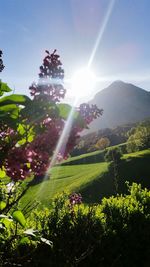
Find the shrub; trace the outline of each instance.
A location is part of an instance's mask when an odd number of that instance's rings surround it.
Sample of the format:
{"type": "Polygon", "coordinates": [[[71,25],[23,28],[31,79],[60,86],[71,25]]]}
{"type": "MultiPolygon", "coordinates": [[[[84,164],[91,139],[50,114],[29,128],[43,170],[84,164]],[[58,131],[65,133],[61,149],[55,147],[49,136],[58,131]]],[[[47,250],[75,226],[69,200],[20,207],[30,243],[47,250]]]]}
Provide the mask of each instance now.
{"type": "Polygon", "coordinates": [[[118,163],[120,162],[122,154],[122,152],[121,148],[117,147],[118,148],[112,148],[108,149],[106,153],[105,154],[105,161],[109,161],[107,162],[112,161],[118,163]]]}
{"type": "Polygon", "coordinates": [[[121,161],[122,151],[120,147],[114,147],[116,148],[112,148],[108,149],[105,155],[105,161],[111,162],[109,166],[110,174],[111,172],[113,176],[114,186],[115,192],[118,193],[119,189],[119,178],[118,165],[121,161]]]}
{"type": "Polygon", "coordinates": [[[129,137],[127,143],[127,149],[128,153],[129,153],[141,150],[146,149],[150,147],[150,125],[147,123],[146,125],[142,125],[142,124],[135,128],[133,129],[135,130],[130,133],[129,132],[129,137]]]}
{"type": "MultiPolygon", "coordinates": [[[[150,192],[146,189],[142,189],[140,185],[133,183],[129,188],[129,195],[121,195],[116,197],[104,198],[100,205],[88,206],[81,203],[81,196],[77,194],[69,195],[63,194],[56,197],[51,205],[51,208],[40,211],[35,210],[27,220],[26,227],[30,228],[37,229],[39,234],[46,242],[37,242],[37,236],[31,239],[29,236],[23,239],[23,235],[21,229],[18,233],[18,237],[13,244],[12,248],[8,245],[12,237],[11,231],[3,233],[3,242],[1,242],[1,258],[2,266],[12,266],[16,264],[20,266],[30,266],[34,267],[47,266],[98,266],[107,267],[111,266],[120,267],[122,266],[127,267],[149,266],[150,256],[149,257],[150,245],[150,192]],[[53,247],[48,245],[48,240],[53,241],[53,247]]],[[[31,231],[31,234],[37,232],[31,231]]]]}
{"type": "Polygon", "coordinates": [[[103,137],[99,139],[95,145],[95,148],[102,150],[109,146],[110,145],[110,141],[107,137],[103,137]]]}

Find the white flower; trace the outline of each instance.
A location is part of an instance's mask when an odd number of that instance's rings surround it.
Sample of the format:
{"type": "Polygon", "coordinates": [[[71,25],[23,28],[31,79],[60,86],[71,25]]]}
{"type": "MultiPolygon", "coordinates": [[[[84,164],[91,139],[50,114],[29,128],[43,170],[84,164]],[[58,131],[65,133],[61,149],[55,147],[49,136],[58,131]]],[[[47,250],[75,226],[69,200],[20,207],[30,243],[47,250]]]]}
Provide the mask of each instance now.
{"type": "Polygon", "coordinates": [[[7,189],[7,192],[10,193],[12,191],[14,184],[13,180],[12,182],[11,182],[6,185],[7,189]]]}

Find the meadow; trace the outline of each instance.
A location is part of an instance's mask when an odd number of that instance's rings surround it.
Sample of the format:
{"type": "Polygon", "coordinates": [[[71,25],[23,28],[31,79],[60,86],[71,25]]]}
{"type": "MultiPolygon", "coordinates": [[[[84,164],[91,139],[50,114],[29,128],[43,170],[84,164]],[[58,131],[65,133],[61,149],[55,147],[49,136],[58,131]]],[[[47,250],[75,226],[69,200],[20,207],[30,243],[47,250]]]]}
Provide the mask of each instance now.
{"type": "MultiPolygon", "coordinates": [[[[83,202],[88,203],[99,203],[103,197],[108,197],[115,194],[114,180],[114,175],[109,168],[109,163],[104,161],[104,151],[99,151],[82,155],[77,157],[71,158],[64,162],[60,165],[53,167],[50,174],[48,179],[44,180],[38,184],[32,185],[23,197],[21,202],[23,206],[29,202],[29,201],[33,202],[36,200],[42,203],[38,206],[44,205],[48,206],[52,200],[55,195],[64,191],[69,193],[74,192],[80,192],[83,198],[83,202]],[[79,164],[80,160],[83,163],[79,164]]],[[[126,181],[129,181],[130,185],[133,182],[141,183],[143,187],[150,188],[149,184],[150,170],[149,166],[150,158],[150,149],[145,150],[129,154],[124,154],[118,168],[119,182],[118,180],[119,192],[117,193],[126,193],[127,191],[126,181]]]]}

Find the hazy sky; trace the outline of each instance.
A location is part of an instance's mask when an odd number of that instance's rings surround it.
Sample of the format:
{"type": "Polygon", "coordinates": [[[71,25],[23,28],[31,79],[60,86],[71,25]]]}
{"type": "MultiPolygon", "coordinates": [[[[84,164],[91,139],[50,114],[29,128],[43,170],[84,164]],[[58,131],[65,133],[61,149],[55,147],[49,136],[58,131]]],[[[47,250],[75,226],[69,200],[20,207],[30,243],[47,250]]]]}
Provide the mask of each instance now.
{"type": "Polygon", "coordinates": [[[6,67],[0,77],[14,88],[17,93],[28,93],[28,87],[32,82],[37,80],[38,68],[42,62],[45,48],[51,51],[56,48],[60,55],[64,66],[66,78],[71,77],[76,70],[82,66],[86,66],[88,62],[100,31],[104,30],[91,65],[91,67],[97,76],[102,77],[107,81],[97,84],[95,91],[109,84],[116,79],[121,79],[125,81],[129,81],[150,91],[150,15],[150,0],[114,0],[113,10],[109,10],[113,1],[105,0],[6,0],[0,0],[0,47],[4,53],[3,61],[6,67]]]}

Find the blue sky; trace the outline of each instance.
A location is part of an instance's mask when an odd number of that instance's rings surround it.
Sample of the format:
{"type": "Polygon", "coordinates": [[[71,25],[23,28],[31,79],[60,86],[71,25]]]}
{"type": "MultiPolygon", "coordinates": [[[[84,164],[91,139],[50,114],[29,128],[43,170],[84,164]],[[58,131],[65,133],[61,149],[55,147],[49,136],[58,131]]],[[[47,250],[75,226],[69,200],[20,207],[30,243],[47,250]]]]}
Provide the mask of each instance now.
{"type": "MultiPolygon", "coordinates": [[[[82,66],[86,66],[91,54],[99,32],[103,25],[104,20],[110,4],[110,0],[25,0],[0,0],[0,47],[4,53],[3,59],[6,67],[1,76],[2,80],[7,82],[11,87],[15,88],[15,92],[28,93],[28,88],[32,82],[37,80],[38,68],[41,64],[45,49],[52,51],[56,48],[60,55],[64,66],[66,78],[71,77],[76,70],[82,66]]],[[[150,0],[115,0],[111,13],[93,60],[91,67],[98,77],[105,77],[105,81],[98,84],[95,90],[99,90],[106,86],[116,79],[120,79],[131,82],[150,91],[150,33],[149,29],[150,21],[150,0]]]]}

